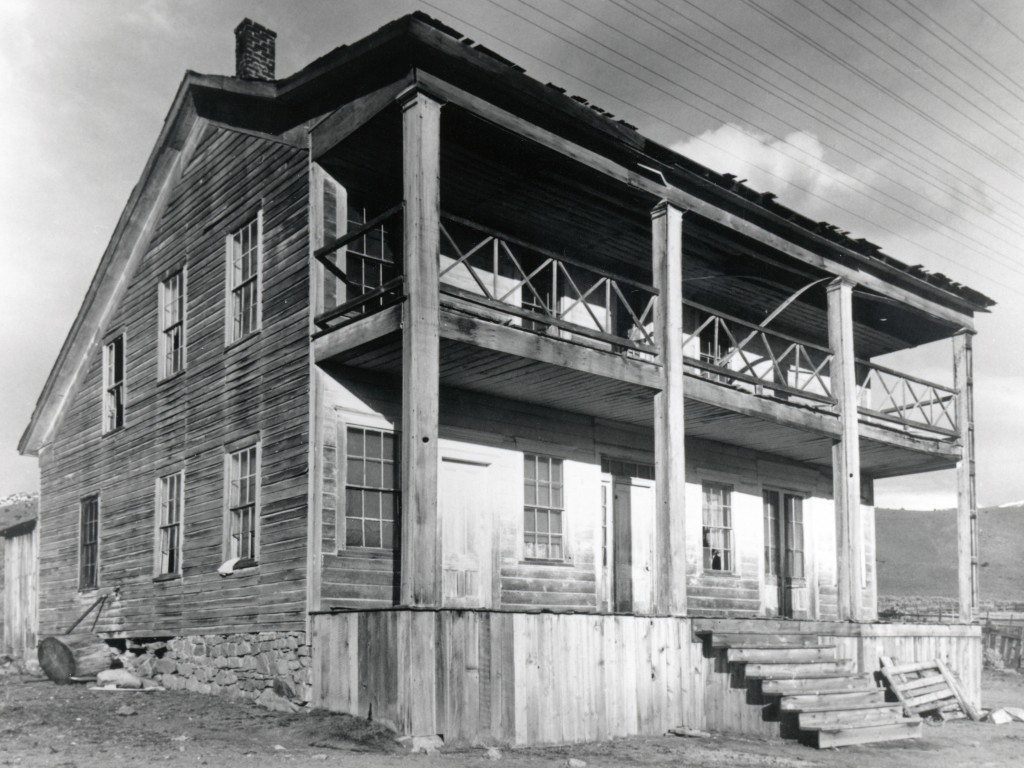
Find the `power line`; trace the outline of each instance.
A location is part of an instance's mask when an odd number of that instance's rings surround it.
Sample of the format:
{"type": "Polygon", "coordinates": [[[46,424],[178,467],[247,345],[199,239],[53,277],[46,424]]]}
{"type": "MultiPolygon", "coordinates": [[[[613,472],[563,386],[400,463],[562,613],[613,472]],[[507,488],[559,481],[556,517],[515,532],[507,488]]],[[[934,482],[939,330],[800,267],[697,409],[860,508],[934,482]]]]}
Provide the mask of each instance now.
{"type": "MultiPolygon", "coordinates": [[[[877,133],[882,140],[891,141],[926,164],[939,163],[955,168],[982,187],[986,186],[987,181],[953,159],[940,154],[881,115],[876,115],[875,120],[894,132],[888,136],[856,114],[815,92],[815,96],[859,124],[877,133]],[[899,141],[900,137],[906,138],[909,143],[899,141]],[[926,151],[927,155],[919,151],[916,146],[926,151]]],[[[687,0],[682,0],[693,10],[706,16],[755,48],[793,70],[803,77],[831,93],[857,110],[863,108],[811,72],[800,70],[740,30],[717,18],[687,0]]],[[[653,0],[666,10],[693,25],[795,85],[798,89],[813,93],[812,91],[766,61],[750,53],[690,16],[685,15],[662,0],[653,0]]],[[[974,201],[960,193],[957,189],[928,170],[921,170],[924,174],[950,189],[950,193],[963,204],[972,208],[974,201]]],[[[999,196],[1007,213],[1000,213],[1004,218],[1012,214],[1019,217],[1016,212],[1018,200],[993,187],[991,191],[999,196]]],[[[904,168],[908,167],[901,157],[883,152],[904,168]]],[[[990,213],[975,208],[978,212],[988,215],[996,215],[995,211],[990,213]]],[[[666,21],[671,28],[681,31],[678,27],[666,21]]],[[[633,0],[626,0],[634,5],[633,0]]]]}
{"type": "MultiPolygon", "coordinates": [[[[710,83],[711,80],[698,72],[671,59],[644,42],[616,28],[599,18],[582,9],[569,0],[561,0],[566,4],[615,33],[619,34],[687,72],[710,83]]],[[[986,249],[987,245],[974,237],[956,232],[949,227],[947,223],[897,197],[869,184],[865,183],[862,185],[872,190],[900,206],[924,217],[933,223],[944,229],[948,229],[962,240],[971,240],[986,249]]],[[[841,178],[803,162],[796,158],[792,158],[811,171],[833,180],[855,193],[864,197],[874,203],[879,202],[856,185],[852,184],[841,178]]],[[[606,49],[614,52],[622,58],[669,82],[674,82],[661,74],[618,51],[583,33],[579,34],[606,49]]],[[[760,111],[767,113],[764,109],[720,84],[712,83],[714,85],[760,111]]],[[[519,0],[524,4],[551,20],[568,27],[564,22],[537,8],[525,0],[519,0]]],[[[772,134],[775,138],[807,156],[816,159],[812,154],[797,146],[785,138],[772,134]]],[[[915,216],[901,211],[900,214],[919,224],[928,224],[915,216]]],[[[974,252],[984,257],[991,257],[991,253],[966,245],[974,252]]],[[[1024,270],[1019,270],[1016,265],[1011,263],[1007,267],[1024,275],[1024,270]]],[[[848,174],[830,165],[828,166],[849,179],[848,174]]],[[[798,127],[779,118],[781,122],[797,130],[798,127]]],[[[782,179],[776,174],[772,175],[788,183],[793,184],[790,180],[782,179]]],[[[729,112],[739,118],[737,114],[729,112]]],[[[726,108],[716,104],[721,108],[726,108]]]]}
{"type": "Polygon", "coordinates": [[[911,103],[884,84],[853,66],[775,14],[759,6],[752,0],[741,0],[744,4],[806,43],[857,77],[891,98],[954,140],[968,148],[972,149],[991,163],[1024,183],[1024,176],[1011,168],[986,150],[950,129],[935,118],[911,103]]]}
{"type": "Polygon", "coordinates": [[[1011,29],[986,8],[975,0],[971,0],[975,6],[1017,40],[1024,46],[1024,38],[1023,38],[1011,29]]]}
{"type": "MultiPolygon", "coordinates": [[[[664,27],[667,22],[661,20],[656,24],[638,15],[632,10],[621,5],[615,0],[608,0],[614,5],[655,29],[678,41],[715,62],[726,69],[751,83],[758,81],[763,83],[763,87],[776,93],[777,97],[795,109],[816,120],[822,120],[799,104],[805,105],[816,112],[825,114],[794,94],[792,98],[787,93],[776,88],[772,83],[751,70],[741,65],[734,65],[727,60],[723,61],[713,51],[709,54],[702,50],[703,46],[700,42],[674,27],[688,39],[684,39],[665,30],[664,27]],[[737,67],[744,72],[749,73],[749,78],[737,71],[737,67]]],[[[837,124],[828,115],[824,115],[824,121],[827,121],[833,130],[867,148],[878,152],[885,153],[884,148],[860,134],[848,132],[841,124],[837,124]]],[[[862,182],[867,187],[874,190],[888,198],[917,212],[946,229],[954,230],[944,221],[940,220],[918,207],[914,206],[866,182],[862,182]]],[[[872,171],[883,178],[908,191],[916,198],[921,197],[918,193],[896,177],[887,174],[883,171],[875,169],[872,171]]],[[[971,223],[958,211],[946,209],[925,197],[925,202],[967,223],[971,223]]],[[[1016,244],[997,234],[986,227],[979,227],[993,238],[1015,248],[1016,244]]],[[[839,147],[832,146],[831,150],[860,165],[860,160],[839,147]]],[[[929,184],[922,174],[916,172],[913,166],[906,166],[910,173],[925,183],[929,184]]],[[[987,216],[990,214],[971,201],[965,205],[987,216]]],[[[606,26],[610,26],[566,0],[563,1],[606,26]]],[[[987,248],[988,246],[972,236],[961,235],[987,248]]],[[[659,52],[655,51],[658,55],[674,64],[681,66],[659,52]]],[[[706,76],[694,73],[703,79],[710,80],[706,76]]],[[[1024,234],[1024,230],[1016,229],[1017,234],[1024,234]]],[[[1012,230],[1011,226],[1002,223],[1002,226],[1012,230]]],[[[641,43],[646,49],[651,47],[641,43]]],[[[766,111],[762,107],[756,107],[762,111],[766,111]]],[[[787,138],[786,143],[792,145],[787,138]]],[[[944,186],[948,186],[945,182],[941,182],[944,186]]],[[[798,128],[787,122],[791,127],[798,128]]],[[[648,13],[638,8],[643,13],[648,13]]],[[[929,185],[935,187],[935,183],[929,185]]]]}
{"type": "MultiPolygon", "coordinates": [[[[499,40],[505,45],[524,54],[553,69],[599,92],[656,120],[686,133],[686,129],[659,116],[555,65],[549,61],[490,33],[460,17],[437,6],[427,0],[423,3],[456,19],[459,23],[499,40]]],[[[614,63],[580,46],[520,14],[498,5],[494,0],[488,0],[492,5],[532,25],[566,44],[583,52],[619,70],[641,82],[663,92],[663,90],[614,63]]],[[[869,220],[855,212],[845,211],[851,215],[906,242],[932,254],[938,258],[948,262],[985,280],[1007,287],[1002,283],[968,266],[955,262],[947,256],[919,243],[915,243],[897,232],[869,220]]],[[[795,188],[820,199],[827,204],[838,209],[834,204],[800,185],[787,182],[795,188]]],[[[768,169],[758,168],[769,175],[777,175],[768,169]]],[[[714,119],[718,118],[701,110],[705,114],[714,119]]],[[[733,154],[720,147],[717,147],[728,154],[733,154]]],[[[678,98],[671,95],[666,92],[671,98],[678,98]]]]}

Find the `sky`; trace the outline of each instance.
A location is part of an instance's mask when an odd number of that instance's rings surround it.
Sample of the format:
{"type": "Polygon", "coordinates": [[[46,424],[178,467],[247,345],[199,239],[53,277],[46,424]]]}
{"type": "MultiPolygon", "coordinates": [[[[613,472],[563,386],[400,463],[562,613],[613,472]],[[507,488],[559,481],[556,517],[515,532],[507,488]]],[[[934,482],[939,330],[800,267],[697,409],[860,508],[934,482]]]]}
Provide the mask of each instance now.
{"type": "MultiPolygon", "coordinates": [[[[423,3],[401,0],[217,0],[0,0],[0,85],[5,96],[0,118],[0,354],[5,361],[0,387],[0,496],[38,489],[37,459],[17,455],[17,444],[131,190],[137,181],[186,68],[207,74],[234,74],[234,26],[247,16],[277,31],[278,77],[288,75],[339,45],[350,43],[403,14],[420,9],[513,60],[541,82],[553,82],[638,126],[641,132],[723,173],[734,173],[754,189],[774,192],[782,204],[879,244],[894,258],[941,272],[997,300],[993,313],[977,318],[975,385],[979,501],[985,506],[1023,499],[1024,371],[1024,264],[1019,245],[1024,229],[1024,89],[1017,81],[1024,50],[1024,4],[1014,0],[432,0],[423,3]]],[[[955,505],[955,479],[951,471],[879,482],[876,504],[923,509],[955,505]]],[[[935,381],[951,383],[951,346],[944,343],[898,355],[885,364],[935,381]]]]}

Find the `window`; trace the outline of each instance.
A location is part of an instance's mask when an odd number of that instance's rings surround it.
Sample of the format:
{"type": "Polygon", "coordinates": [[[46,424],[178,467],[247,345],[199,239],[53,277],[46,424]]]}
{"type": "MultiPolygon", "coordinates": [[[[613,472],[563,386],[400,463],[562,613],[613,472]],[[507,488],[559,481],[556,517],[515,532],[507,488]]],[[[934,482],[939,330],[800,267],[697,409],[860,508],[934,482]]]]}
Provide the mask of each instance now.
{"type": "Polygon", "coordinates": [[[124,379],[125,369],[124,346],[124,336],[120,335],[104,346],[104,361],[103,432],[110,432],[124,426],[125,404],[124,379]]]}
{"type": "Polygon", "coordinates": [[[262,258],[262,210],[257,216],[228,238],[227,244],[228,260],[228,343],[243,339],[260,328],[260,274],[262,258]]]}
{"type": "Polygon", "coordinates": [[[79,589],[83,590],[96,588],[98,584],[98,542],[99,520],[99,496],[91,496],[80,500],[80,510],[79,589]]]}
{"type": "Polygon", "coordinates": [[[258,445],[252,445],[243,449],[229,454],[228,465],[228,501],[229,556],[244,561],[250,561],[254,564],[257,558],[258,489],[258,466],[259,454],[258,445]]]}
{"type": "Polygon", "coordinates": [[[705,571],[733,572],[733,556],[731,514],[731,487],[715,483],[704,483],[702,487],[703,501],[703,563],[705,571]]]}
{"type": "Polygon", "coordinates": [[[179,574],[181,569],[181,525],[184,504],[183,485],[183,472],[179,472],[159,478],[157,493],[158,548],[157,555],[157,571],[158,575],[179,574]]]}
{"type": "MultiPolygon", "coordinates": [[[[345,270],[347,277],[347,289],[346,300],[353,300],[360,296],[374,291],[398,275],[398,271],[391,245],[393,235],[383,222],[348,243],[344,250],[345,258],[345,270]]],[[[353,232],[363,227],[374,218],[367,209],[349,201],[347,223],[348,231],[353,232]]],[[[371,311],[382,306],[389,299],[385,296],[370,302],[366,311],[371,311]]]]}
{"type": "Polygon", "coordinates": [[[394,433],[361,427],[348,427],[345,436],[346,445],[345,490],[345,547],[358,547],[392,549],[395,545],[399,503],[399,474],[394,433]]]}
{"type": "Polygon", "coordinates": [[[165,378],[178,374],[184,368],[185,344],[185,272],[181,270],[173,274],[161,283],[159,292],[160,314],[160,377],[165,378]]]}
{"type": "Polygon", "coordinates": [[[801,579],[805,577],[804,532],[803,527],[803,496],[766,489],[763,493],[764,507],[765,570],[767,576],[801,579]]]}
{"type": "Polygon", "coordinates": [[[563,489],[563,463],[561,459],[535,455],[524,455],[524,556],[528,559],[564,560],[564,540],[563,517],[564,508],[563,489]]]}

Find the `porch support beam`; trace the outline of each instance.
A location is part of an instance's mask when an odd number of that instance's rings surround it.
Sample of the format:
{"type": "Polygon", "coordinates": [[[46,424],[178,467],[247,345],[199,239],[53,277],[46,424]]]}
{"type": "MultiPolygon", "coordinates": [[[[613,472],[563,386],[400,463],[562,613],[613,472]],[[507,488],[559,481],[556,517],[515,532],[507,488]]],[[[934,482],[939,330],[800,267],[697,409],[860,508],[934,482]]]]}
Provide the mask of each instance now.
{"type": "Polygon", "coordinates": [[[317,161],[348,137],[388,107],[394,104],[397,96],[413,84],[414,78],[411,73],[401,79],[353,100],[329,114],[310,130],[310,148],[313,161],[317,161]]]}
{"type": "Polygon", "coordinates": [[[397,97],[403,111],[404,285],[402,356],[401,489],[402,499],[400,599],[404,606],[441,606],[440,545],[438,510],[439,290],[440,199],[439,192],[441,103],[420,89],[411,88],[397,97]]]}
{"type": "Polygon", "coordinates": [[[831,383],[841,427],[840,437],[833,444],[833,475],[837,541],[837,565],[838,611],[840,620],[862,620],[866,614],[863,604],[863,584],[864,550],[861,504],[858,405],[855,370],[854,331],[852,309],[852,282],[839,278],[827,287],[829,345],[833,354],[830,372],[831,383]]]}
{"type": "Polygon", "coordinates": [[[960,435],[961,455],[957,465],[957,488],[958,510],[957,519],[959,616],[962,623],[970,623],[977,613],[979,598],[979,578],[978,525],[976,489],[973,393],[973,333],[963,329],[953,337],[954,363],[954,385],[956,390],[957,422],[960,435]]]}
{"type": "Polygon", "coordinates": [[[656,485],[655,560],[655,612],[662,615],[685,615],[687,607],[686,580],[684,394],[683,334],[683,211],[663,200],[652,210],[652,267],[654,283],[659,292],[655,316],[657,340],[660,347],[663,372],[663,390],[654,396],[656,485]]]}

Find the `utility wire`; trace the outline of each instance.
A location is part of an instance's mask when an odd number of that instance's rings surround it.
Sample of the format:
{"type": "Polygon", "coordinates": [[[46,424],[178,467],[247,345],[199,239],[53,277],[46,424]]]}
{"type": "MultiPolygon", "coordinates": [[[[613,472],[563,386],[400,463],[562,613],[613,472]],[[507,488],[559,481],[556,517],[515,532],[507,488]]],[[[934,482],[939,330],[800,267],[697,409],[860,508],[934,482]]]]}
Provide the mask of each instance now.
{"type": "MultiPolygon", "coordinates": [[[[875,116],[875,121],[890,129],[894,133],[887,135],[858,115],[813,91],[764,60],[752,54],[693,18],[682,13],[662,0],[653,1],[688,23],[697,27],[741,54],[746,56],[792,83],[799,89],[811,93],[855,122],[874,132],[884,141],[892,142],[925,163],[921,172],[950,189],[950,193],[963,204],[971,206],[974,201],[927,169],[932,163],[941,163],[960,171],[981,188],[989,183],[955,160],[939,153],[880,115],[875,116]],[[900,137],[906,138],[908,142],[899,141],[900,137]],[[926,154],[915,147],[920,147],[926,154]]],[[[704,15],[750,45],[849,104],[856,110],[861,111],[862,107],[811,72],[796,69],[793,65],[738,29],[718,19],[687,0],[683,0],[691,9],[704,15]]],[[[1004,217],[1017,214],[1018,200],[993,187],[992,192],[1004,199],[1001,203],[1006,213],[999,212],[1004,217]]],[[[897,163],[905,166],[903,159],[891,153],[885,153],[896,158],[897,163]]],[[[679,32],[680,28],[666,21],[667,25],[679,32]]],[[[995,213],[977,209],[981,213],[990,216],[995,213]]]]}
{"type": "Polygon", "coordinates": [[[1024,39],[1010,28],[976,0],[972,0],[972,2],[975,6],[1017,40],[1024,46],[1024,39]]]}
{"type": "Polygon", "coordinates": [[[858,78],[886,95],[949,137],[973,151],[1010,175],[1024,183],[1024,175],[1016,171],[986,150],[947,127],[938,120],[904,98],[880,81],[858,69],[777,15],[763,8],[751,0],[740,0],[748,7],[752,9],[812,47],[858,78]]]}
{"type": "MultiPolygon", "coordinates": [[[[827,0],[818,0],[829,7],[835,12],[879,42],[909,64],[910,68],[900,68],[806,4],[804,0],[792,0],[866,51],[897,73],[919,86],[923,90],[946,105],[961,117],[967,120],[1018,154],[1022,154],[1019,141],[1011,143],[994,132],[987,126],[954,104],[911,74],[919,65],[898,49],[882,39],[855,19],[827,0]]],[[[967,103],[991,121],[1018,139],[1020,131],[1020,120],[1016,128],[1011,127],[927,71],[927,69],[921,68],[928,76],[967,103]]],[[[1011,115],[1011,119],[1017,119],[1011,115]]]]}
{"type": "MultiPolygon", "coordinates": [[[[738,65],[741,70],[747,72],[749,76],[744,76],[728,61],[721,61],[719,57],[709,55],[680,37],[664,30],[664,24],[655,24],[641,17],[632,10],[621,5],[615,0],[608,1],[653,28],[662,32],[722,66],[722,67],[754,84],[758,81],[763,82],[764,87],[776,93],[777,97],[792,107],[815,120],[822,120],[798,104],[806,104],[811,109],[815,109],[809,103],[797,97],[791,98],[784,91],[780,92],[768,81],[747,68],[738,65]]],[[[989,245],[972,236],[960,233],[950,227],[948,221],[939,219],[919,207],[911,204],[871,184],[860,182],[866,187],[873,190],[896,203],[924,216],[937,225],[954,233],[959,237],[971,240],[987,250],[981,255],[990,256],[989,245]]],[[[709,78],[682,65],[658,51],[624,32],[620,33],[669,62],[709,82],[713,82],[709,78]]],[[[878,175],[911,193],[913,199],[923,198],[920,194],[895,176],[890,175],[879,169],[873,169],[878,175]]],[[[841,125],[836,125],[826,114],[825,119],[834,130],[870,149],[867,143],[857,135],[845,131],[841,125]]],[[[972,223],[956,210],[949,210],[923,196],[924,201],[941,210],[947,217],[951,214],[967,223],[972,223]]],[[[1012,248],[1016,248],[1019,241],[1010,241],[986,227],[981,227],[988,235],[1012,248]]],[[[561,1],[616,32],[620,31],[567,0],[561,1]]],[[[839,147],[831,147],[833,151],[860,165],[862,161],[839,147]]],[[[789,145],[809,156],[814,156],[794,145],[790,140],[777,137],[789,145]]],[[[781,122],[797,130],[801,129],[786,120],[781,122]]],[[[987,216],[990,213],[978,207],[973,209],[987,216]]],[[[843,175],[848,175],[835,166],[829,165],[843,175]]],[[[690,38],[693,43],[702,47],[698,40],[690,38]]],[[[1024,230],[1016,229],[1017,234],[1024,235],[1024,230]]],[[[762,112],[768,112],[764,108],[754,105],[762,112]]],[[[922,176],[918,175],[921,180],[927,183],[922,176]]],[[[1012,269],[1017,264],[1010,264],[1012,269]]],[[[861,190],[853,190],[863,194],[861,190]]],[[[1012,228],[1003,224],[1008,229],[1012,228]]]]}
{"type": "MultiPolygon", "coordinates": [[[[461,24],[498,40],[508,47],[518,51],[598,92],[602,93],[658,121],[685,133],[686,129],[659,116],[555,65],[549,61],[501,38],[436,5],[428,0],[423,0],[424,4],[455,19],[461,24]]],[[[843,211],[916,247],[931,253],[940,259],[948,262],[985,280],[1004,288],[1010,288],[1005,283],[990,277],[966,265],[954,261],[947,256],[919,243],[914,242],[896,232],[853,212],[843,211]]],[[[663,92],[663,90],[614,63],[578,45],[522,15],[508,9],[491,0],[487,1],[507,13],[521,19],[570,46],[579,50],[619,70],[641,82],[663,92]]],[[[799,185],[790,183],[790,185],[820,199],[828,205],[842,211],[838,206],[799,185]]],[[[716,120],[721,119],[701,110],[703,113],[716,120]]],[[[763,172],[774,175],[770,170],[761,168],[763,172]]],[[[724,148],[716,147],[729,154],[724,148]]]]}

